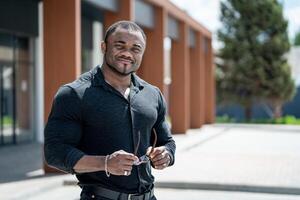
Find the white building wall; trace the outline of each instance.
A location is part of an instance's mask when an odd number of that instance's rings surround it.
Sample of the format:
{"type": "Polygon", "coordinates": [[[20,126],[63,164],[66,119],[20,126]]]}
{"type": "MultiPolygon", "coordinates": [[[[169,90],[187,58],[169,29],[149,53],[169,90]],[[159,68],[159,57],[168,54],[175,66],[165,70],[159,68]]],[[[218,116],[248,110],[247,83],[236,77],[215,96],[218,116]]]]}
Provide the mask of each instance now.
{"type": "Polygon", "coordinates": [[[44,127],[44,73],[43,44],[43,2],[39,2],[38,11],[38,16],[39,36],[36,38],[35,45],[36,43],[35,50],[36,48],[35,55],[36,62],[35,67],[35,99],[36,105],[34,105],[35,114],[34,118],[35,120],[34,126],[35,124],[36,137],[35,137],[38,142],[43,143],[44,139],[44,133],[43,135],[44,127]]]}
{"type": "Polygon", "coordinates": [[[287,56],[288,62],[291,67],[292,75],[295,81],[297,86],[300,86],[300,46],[295,46],[291,48],[290,51],[287,56]]]}

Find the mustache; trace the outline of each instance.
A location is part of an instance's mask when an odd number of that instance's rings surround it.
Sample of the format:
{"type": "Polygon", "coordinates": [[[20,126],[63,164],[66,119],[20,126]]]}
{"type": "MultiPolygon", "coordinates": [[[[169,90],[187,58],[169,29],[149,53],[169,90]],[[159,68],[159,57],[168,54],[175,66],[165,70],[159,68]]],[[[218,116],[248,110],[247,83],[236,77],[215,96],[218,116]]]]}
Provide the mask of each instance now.
{"type": "Polygon", "coordinates": [[[129,61],[133,63],[134,63],[134,60],[132,58],[124,56],[120,56],[116,58],[119,59],[120,59],[129,61]]]}

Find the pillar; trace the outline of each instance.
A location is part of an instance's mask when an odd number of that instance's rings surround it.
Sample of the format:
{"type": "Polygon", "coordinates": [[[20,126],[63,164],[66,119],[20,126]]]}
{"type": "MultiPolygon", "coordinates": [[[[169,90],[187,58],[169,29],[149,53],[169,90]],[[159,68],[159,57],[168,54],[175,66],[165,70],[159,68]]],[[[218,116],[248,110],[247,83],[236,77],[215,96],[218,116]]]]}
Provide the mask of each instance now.
{"type": "Polygon", "coordinates": [[[172,82],[170,88],[170,113],[172,125],[172,133],[176,134],[179,133],[185,133],[188,128],[189,128],[190,124],[189,120],[190,118],[190,102],[189,97],[190,99],[189,82],[189,58],[188,35],[188,26],[183,22],[179,22],[179,38],[175,40],[172,40],[171,59],[171,70],[172,82]]]}
{"type": "Polygon", "coordinates": [[[167,20],[166,11],[161,7],[155,7],[155,27],[151,29],[144,28],[145,33],[147,38],[146,50],[144,54],[142,63],[140,68],[138,72],[138,75],[148,82],[158,87],[162,91],[164,91],[164,81],[163,83],[164,75],[164,39],[166,32],[166,18],[167,20]]]}
{"type": "Polygon", "coordinates": [[[190,113],[190,128],[200,128],[204,122],[205,111],[204,110],[204,88],[204,69],[204,57],[201,38],[202,37],[200,32],[195,32],[195,40],[196,38],[195,46],[190,48],[190,54],[189,58],[190,62],[190,113]]]}
{"type": "Polygon", "coordinates": [[[206,38],[205,41],[206,45],[205,60],[205,69],[206,79],[205,83],[206,87],[206,96],[205,100],[206,104],[206,111],[205,122],[208,123],[214,123],[215,119],[215,72],[214,68],[213,57],[212,42],[210,38],[206,38]]]}
{"type": "MultiPolygon", "coordinates": [[[[44,102],[45,120],[47,120],[49,115],[53,99],[54,96],[58,89],[61,85],[72,81],[77,78],[81,71],[81,27],[80,23],[81,19],[81,0],[43,0],[44,12],[44,64],[44,87],[45,95],[44,102]]],[[[51,172],[50,168],[45,167],[45,172],[51,172]]]]}

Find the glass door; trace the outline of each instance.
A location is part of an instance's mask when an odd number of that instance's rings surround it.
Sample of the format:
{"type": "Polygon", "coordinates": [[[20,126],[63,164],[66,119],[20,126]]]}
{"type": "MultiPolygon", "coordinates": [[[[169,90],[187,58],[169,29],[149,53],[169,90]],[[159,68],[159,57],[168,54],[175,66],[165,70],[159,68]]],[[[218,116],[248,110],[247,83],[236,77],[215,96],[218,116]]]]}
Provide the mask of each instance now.
{"type": "Polygon", "coordinates": [[[14,95],[14,76],[13,71],[14,71],[12,66],[11,63],[0,62],[0,95],[1,103],[0,108],[1,108],[0,133],[0,139],[1,137],[0,143],[2,144],[15,143],[16,139],[15,129],[14,124],[15,126],[15,113],[14,100],[15,102],[14,95]]]}
{"type": "Polygon", "coordinates": [[[23,37],[18,37],[12,34],[0,33],[0,107],[0,145],[11,144],[15,144],[26,141],[31,141],[34,135],[33,126],[33,116],[32,112],[33,104],[32,100],[33,98],[32,86],[33,76],[33,64],[31,56],[31,52],[29,42],[29,38],[23,37]]]}

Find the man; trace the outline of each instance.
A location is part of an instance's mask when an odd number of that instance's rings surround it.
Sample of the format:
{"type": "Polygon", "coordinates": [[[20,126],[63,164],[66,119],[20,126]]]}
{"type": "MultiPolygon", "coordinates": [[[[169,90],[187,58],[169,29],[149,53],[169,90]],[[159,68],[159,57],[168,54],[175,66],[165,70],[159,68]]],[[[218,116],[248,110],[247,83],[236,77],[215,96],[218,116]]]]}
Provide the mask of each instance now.
{"type": "Polygon", "coordinates": [[[104,55],[103,64],[82,75],[72,83],[62,86],[56,94],[45,130],[45,143],[44,148],[46,162],[50,165],[62,170],[76,175],[82,188],[81,199],[113,199],[118,200],[136,199],[155,200],[153,189],[154,178],[151,173],[151,166],[160,170],[174,164],[175,143],[171,135],[170,130],[165,120],[166,108],[165,102],[159,89],[140,79],[135,73],[139,68],[146,45],[146,37],[142,29],[135,23],[128,21],[121,21],[112,25],[106,32],[104,42],[100,45],[104,55]]]}

